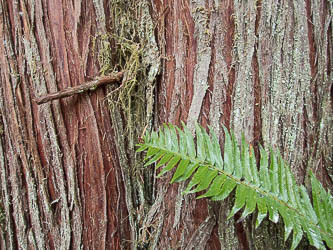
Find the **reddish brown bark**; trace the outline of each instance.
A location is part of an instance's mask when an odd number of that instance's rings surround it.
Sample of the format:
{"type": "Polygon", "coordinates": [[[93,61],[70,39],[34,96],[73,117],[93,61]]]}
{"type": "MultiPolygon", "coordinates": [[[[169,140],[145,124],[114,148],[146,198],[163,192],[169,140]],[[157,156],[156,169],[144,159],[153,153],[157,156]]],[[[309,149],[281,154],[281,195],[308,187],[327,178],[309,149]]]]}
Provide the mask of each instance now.
{"type": "MultiPolygon", "coordinates": [[[[5,221],[1,228],[1,249],[8,249],[77,249],[81,247],[95,249],[278,249],[289,246],[282,240],[283,226],[265,221],[259,229],[254,229],[253,217],[236,224],[237,218],[226,220],[233,198],[221,203],[204,200],[196,200],[194,195],[181,196],[185,184],[169,185],[170,176],[155,181],[152,168],[142,169],[142,154],[135,154],[135,145],[143,130],[169,122],[178,125],[183,120],[191,129],[196,121],[205,126],[212,126],[223,143],[222,124],[234,130],[238,138],[242,131],[257,151],[258,143],[279,148],[286,160],[290,163],[298,181],[307,183],[305,172],[311,167],[326,187],[331,187],[333,172],[331,158],[333,141],[332,128],[332,3],[326,0],[289,1],[195,0],[86,1],[21,0],[0,2],[0,136],[0,156],[1,200],[5,221]],[[110,89],[105,88],[40,105],[33,98],[67,89],[77,89],[87,78],[129,67],[126,60],[140,64],[135,72],[124,75],[123,88],[110,97],[110,89]],[[105,99],[114,101],[110,107],[105,99]]],[[[309,246],[304,240],[302,248],[309,246]]]]}
{"type": "Polygon", "coordinates": [[[127,210],[123,200],[124,190],[119,173],[118,157],[114,150],[113,132],[105,97],[105,90],[99,89],[90,94],[85,94],[39,106],[33,101],[34,97],[61,89],[79,86],[87,76],[99,75],[98,63],[91,49],[93,36],[103,31],[96,23],[96,8],[101,7],[90,2],[72,1],[61,4],[57,1],[5,1],[0,4],[1,19],[0,34],[2,42],[0,46],[1,76],[1,123],[3,127],[1,158],[1,185],[7,191],[2,195],[6,217],[2,240],[3,248],[43,249],[52,248],[77,249],[81,246],[97,249],[110,248],[119,249],[125,239],[129,239],[129,227],[126,220],[127,210]]]}

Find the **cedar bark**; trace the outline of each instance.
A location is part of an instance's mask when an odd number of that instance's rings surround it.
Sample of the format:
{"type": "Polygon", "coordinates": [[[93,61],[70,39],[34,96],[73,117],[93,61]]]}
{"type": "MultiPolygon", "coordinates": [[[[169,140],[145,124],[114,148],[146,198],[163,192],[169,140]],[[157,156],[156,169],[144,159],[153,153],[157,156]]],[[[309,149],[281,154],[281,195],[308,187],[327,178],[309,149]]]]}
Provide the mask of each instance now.
{"type": "MultiPolygon", "coordinates": [[[[0,2],[0,120],[1,126],[0,157],[1,211],[5,218],[1,225],[0,249],[77,249],[81,247],[95,249],[287,249],[290,242],[283,243],[283,225],[265,221],[259,229],[254,228],[255,215],[240,223],[235,219],[226,220],[232,199],[219,203],[206,200],[196,200],[194,195],[181,196],[185,184],[169,185],[170,176],[155,181],[153,168],[142,169],[143,155],[135,153],[135,146],[144,129],[151,130],[166,121],[179,125],[182,120],[192,128],[197,120],[204,126],[211,125],[223,141],[222,124],[234,130],[238,136],[243,132],[256,151],[260,144],[276,147],[290,164],[298,182],[308,184],[306,173],[311,167],[326,188],[332,188],[333,135],[331,130],[333,113],[332,62],[332,2],[327,0],[266,1],[220,0],[151,0],[130,1],[122,0],[98,1],[9,0],[0,2]],[[94,91],[38,105],[33,98],[80,86],[88,77],[123,69],[126,49],[139,54],[138,82],[132,86],[133,76],[125,72],[120,92],[113,92],[113,87],[101,87],[94,91]],[[122,47],[121,42],[126,43],[132,38],[130,46],[122,47]],[[122,94],[126,89],[127,99],[122,94]]],[[[308,248],[307,240],[303,240],[300,249],[308,248]]]]}

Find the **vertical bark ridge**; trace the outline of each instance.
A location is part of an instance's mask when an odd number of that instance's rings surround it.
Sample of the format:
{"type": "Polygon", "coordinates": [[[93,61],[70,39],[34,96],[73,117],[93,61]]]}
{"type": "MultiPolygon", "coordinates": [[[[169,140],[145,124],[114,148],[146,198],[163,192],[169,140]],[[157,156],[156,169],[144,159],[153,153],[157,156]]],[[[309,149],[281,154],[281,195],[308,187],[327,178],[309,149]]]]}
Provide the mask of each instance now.
{"type": "MultiPolygon", "coordinates": [[[[160,97],[161,102],[166,102],[166,110],[161,110],[161,114],[171,114],[161,118],[173,123],[179,124],[180,120],[188,119],[188,123],[194,125],[199,117],[205,94],[207,85],[209,64],[211,59],[210,44],[211,37],[209,32],[209,7],[205,5],[204,1],[194,2],[190,4],[185,1],[177,1],[173,3],[166,3],[158,8],[162,11],[170,7],[170,11],[165,16],[166,23],[165,30],[166,34],[164,38],[167,45],[166,50],[167,55],[174,60],[166,61],[166,70],[162,76],[167,84],[162,86],[162,94],[160,97]],[[201,56],[196,56],[196,52],[200,50],[201,56]],[[202,35],[206,35],[206,39],[200,40],[202,35]],[[192,19],[195,15],[196,22],[192,19]],[[199,24],[199,19],[204,22],[199,24]]],[[[207,223],[201,224],[207,216],[207,208],[202,201],[191,201],[191,196],[185,197],[181,195],[184,185],[182,184],[177,187],[169,187],[160,208],[168,212],[162,216],[158,216],[159,220],[164,220],[163,227],[158,245],[161,249],[170,246],[174,248],[179,247],[183,249],[187,247],[191,250],[191,244],[188,244],[188,238],[193,236],[198,243],[202,242],[211,234],[203,235],[194,232],[199,227],[207,227],[211,231],[215,222],[211,219],[207,219],[207,223]],[[197,205],[197,210],[202,210],[202,214],[194,222],[190,223],[192,215],[197,205]],[[169,210],[170,205],[175,203],[174,209],[169,210]],[[173,202],[171,197],[177,197],[173,202]],[[186,223],[179,224],[181,221],[186,223]],[[172,220],[167,219],[169,216],[172,220]]],[[[159,191],[167,183],[163,181],[158,183],[159,191]]],[[[202,248],[205,244],[196,245],[197,248],[202,248]]]]}
{"type": "Polygon", "coordinates": [[[179,117],[181,117],[181,110],[179,108],[182,103],[184,99],[184,92],[182,86],[186,85],[186,66],[184,63],[186,56],[186,35],[187,29],[185,21],[184,23],[185,16],[181,13],[185,10],[180,1],[176,1],[175,5],[172,9],[172,14],[175,16],[180,16],[181,18],[175,20],[174,27],[174,35],[172,39],[173,44],[173,48],[175,48],[180,52],[174,55],[174,68],[175,66],[174,75],[174,87],[170,86],[173,91],[171,94],[173,99],[170,100],[170,115],[168,119],[173,122],[179,121],[179,117]]]}
{"type": "MultiPolygon", "coordinates": [[[[77,168],[75,160],[75,152],[70,148],[69,144],[70,140],[67,139],[68,131],[61,108],[59,101],[52,105],[52,110],[54,115],[54,119],[56,124],[60,147],[63,153],[64,174],[67,188],[67,192],[69,211],[71,219],[70,228],[72,236],[70,241],[73,247],[79,247],[81,243],[82,231],[82,218],[80,212],[81,206],[77,191],[77,177],[75,173],[77,168]]],[[[41,52],[41,59],[43,63],[43,67],[47,70],[47,82],[49,91],[55,91],[58,89],[54,69],[59,72],[57,68],[50,62],[53,62],[52,57],[55,53],[53,49],[55,44],[50,42],[53,40],[51,38],[52,22],[42,22],[43,16],[48,17],[48,12],[44,12],[42,11],[48,8],[52,8],[52,5],[48,5],[48,2],[36,1],[36,25],[38,32],[38,38],[42,45],[43,44],[41,52]]],[[[73,51],[78,52],[77,48],[73,51]]],[[[73,10],[72,13],[76,13],[73,10]]]]}
{"type": "Polygon", "coordinates": [[[313,41],[314,58],[311,65],[312,79],[312,95],[316,95],[314,97],[315,102],[312,102],[310,107],[315,111],[316,125],[312,130],[313,138],[314,137],[312,145],[308,146],[310,153],[311,160],[310,165],[317,174],[317,175],[327,186],[332,187],[333,175],[332,160],[328,157],[333,154],[333,147],[331,146],[333,141],[333,135],[329,132],[333,124],[332,119],[333,108],[332,103],[332,45],[332,31],[332,3],[328,3],[327,1],[320,2],[311,0],[309,5],[311,11],[309,14],[310,23],[307,24],[311,27],[311,29],[313,36],[313,41]]]}
{"type": "MultiPolygon", "coordinates": [[[[233,50],[233,61],[235,72],[235,82],[233,86],[232,97],[232,102],[230,122],[230,126],[235,132],[236,137],[240,142],[241,138],[240,130],[244,133],[246,139],[252,143],[254,139],[254,129],[256,125],[255,101],[257,97],[255,91],[255,84],[256,72],[253,71],[253,62],[255,55],[255,50],[257,41],[256,32],[256,26],[258,15],[256,2],[250,1],[248,2],[235,0],[234,3],[234,11],[233,16],[235,29],[232,52],[233,50]]],[[[245,222],[235,223],[237,230],[237,234],[240,244],[243,249],[253,249],[253,243],[251,229],[247,227],[249,223],[245,222]]],[[[237,220],[240,215],[236,214],[235,219],[237,220]]]]}
{"type": "MultiPolygon", "coordinates": [[[[215,11],[213,2],[206,3],[202,1],[194,2],[190,5],[186,5],[182,0],[174,3],[182,7],[180,14],[185,20],[181,23],[178,18],[173,18],[173,16],[179,16],[177,10],[180,8],[173,8],[174,12],[168,13],[166,24],[166,43],[173,39],[173,46],[167,47],[166,50],[169,55],[174,55],[175,62],[166,61],[167,74],[163,74],[162,78],[167,79],[162,87],[166,89],[160,100],[163,102],[166,96],[171,96],[171,99],[166,100],[175,112],[166,118],[170,121],[177,124],[179,120],[187,117],[188,123],[194,124],[197,120],[201,111],[206,92],[209,75],[209,68],[213,59],[211,49],[212,39],[215,28],[215,11]],[[186,78],[182,78],[185,67],[185,72],[193,72],[193,83],[192,85],[190,74],[185,74],[186,78]],[[191,59],[192,53],[200,51],[198,56],[195,60],[191,59]],[[183,92],[185,97],[180,100],[178,98],[184,95],[178,94],[183,92]],[[187,79],[184,84],[181,79],[187,79]],[[175,36],[167,36],[170,34],[175,34],[175,36]],[[196,92],[195,98],[191,96],[196,92]],[[184,36],[179,32],[185,32],[184,36]],[[183,53],[186,49],[187,53],[183,53]]],[[[208,232],[206,236],[195,233],[197,228],[209,226],[211,233],[216,222],[213,214],[209,214],[207,204],[203,201],[192,201],[191,195],[183,197],[181,194],[184,185],[180,184],[176,190],[172,187],[168,187],[168,191],[165,200],[170,200],[167,198],[176,196],[175,205],[175,210],[170,212],[169,215],[173,220],[169,222],[169,220],[165,221],[164,227],[168,228],[172,227],[173,234],[172,245],[175,247],[179,247],[183,248],[192,246],[185,241],[189,237],[195,238],[195,242],[204,242],[202,237],[206,237],[211,234],[208,232]],[[196,213],[201,210],[200,217],[196,218],[195,224],[188,224],[183,222],[189,221],[193,213],[196,213]],[[206,220],[209,224],[205,223],[206,220]]],[[[171,242],[164,242],[165,237],[169,238],[171,234],[170,230],[163,230],[161,237],[160,247],[165,246],[171,242]]],[[[224,79],[228,82],[228,73],[226,67],[224,79]]],[[[219,90],[215,90],[214,94],[219,95],[219,90]]],[[[163,11],[167,6],[158,8],[163,11]]],[[[222,104],[215,100],[217,106],[222,104]]],[[[161,114],[169,112],[161,110],[161,114]]],[[[204,245],[196,246],[203,249],[204,245]]],[[[159,185],[165,185],[163,180],[159,185]]],[[[230,60],[226,59],[228,62],[230,68],[230,60]]],[[[225,40],[229,40],[228,36],[225,40]]]]}
{"type": "MultiPolygon", "coordinates": [[[[176,8],[174,15],[177,16],[182,15],[183,17],[182,22],[175,23],[175,27],[178,37],[175,39],[180,46],[174,45],[175,53],[175,87],[176,93],[183,92],[182,97],[186,96],[184,85],[190,84],[187,82],[184,64],[186,61],[186,57],[190,56],[188,53],[186,56],[186,46],[190,46],[183,39],[183,33],[187,34],[189,40],[195,39],[197,44],[192,44],[192,50],[194,54],[199,50],[204,51],[208,41],[204,45],[204,41],[198,42],[196,39],[189,34],[193,28],[194,34],[200,33],[198,37],[203,34],[208,25],[208,13],[203,9],[198,10],[205,3],[193,3],[193,5],[178,1],[179,8],[176,8]],[[206,19],[202,25],[197,25],[194,20],[193,15],[195,15],[197,19],[206,19]],[[190,19],[185,15],[191,15],[190,19]]],[[[203,101],[207,85],[209,61],[209,53],[203,52],[205,54],[196,58],[197,64],[197,68],[187,64],[187,69],[193,67],[193,91],[193,97],[190,103],[188,114],[187,119],[187,123],[191,124],[193,131],[195,122],[197,122],[203,101]],[[200,82],[202,83],[197,84],[200,77],[201,77],[200,82]],[[204,60],[207,60],[205,65],[204,60]]],[[[189,201],[188,197],[183,197],[182,192],[184,189],[185,184],[183,183],[178,186],[176,197],[173,224],[173,229],[181,229],[181,238],[194,237],[188,235],[186,231],[187,224],[182,230],[179,224],[182,216],[183,215],[191,215],[192,208],[188,205],[189,201]],[[184,213],[183,209],[188,210],[184,213]]],[[[182,103],[179,103],[179,96],[173,94],[172,97],[171,107],[177,107],[178,110],[181,110],[182,103]]],[[[177,115],[180,115],[176,112],[169,117],[169,121],[175,123],[179,122],[177,115]]],[[[180,247],[185,248],[186,244],[182,242],[180,247]]],[[[191,95],[187,97],[191,99],[191,95]]],[[[174,21],[177,22],[177,17],[174,21]]],[[[207,36],[206,40],[210,38],[207,36]]],[[[174,110],[170,110],[171,113],[174,110]]]]}
{"type": "MultiPolygon", "coordinates": [[[[212,60],[211,65],[212,69],[211,96],[211,100],[209,104],[209,124],[219,136],[222,134],[222,124],[228,127],[230,127],[232,104],[231,91],[232,93],[235,83],[235,62],[233,58],[233,53],[235,34],[234,1],[226,1],[221,4],[221,2],[215,2],[214,11],[212,14],[211,29],[213,32],[212,55],[212,60]]],[[[219,238],[219,242],[222,249],[227,249],[240,248],[241,246],[237,235],[239,230],[233,218],[226,220],[229,207],[232,205],[233,200],[229,198],[219,205],[216,214],[218,224],[217,225],[217,231],[219,238]]],[[[216,206],[215,202],[209,202],[209,205],[213,207],[216,206]]]]}
{"type": "MultiPolygon", "coordinates": [[[[260,103],[262,120],[262,133],[264,144],[279,147],[285,158],[290,164],[299,182],[304,182],[308,168],[314,168],[320,157],[313,157],[317,138],[316,131],[319,127],[318,113],[315,105],[321,103],[322,97],[315,97],[316,89],[326,85],[314,83],[317,69],[313,60],[322,60],[324,56],[314,52],[314,46],[311,41],[314,28],[321,27],[321,23],[310,27],[309,21],[312,17],[305,14],[313,11],[318,2],[314,5],[302,1],[282,2],[271,1],[261,5],[261,16],[258,27],[258,50],[257,57],[259,69],[259,78],[261,93],[261,99],[260,103]],[[308,39],[303,38],[306,33],[308,39]]],[[[260,234],[265,234],[263,230],[267,231],[265,225],[256,230],[255,244],[258,249],[264,249],[269,243],[274,249],[284,244],[281,236],[274,243],[275,247],[270,243],[260,238],[260,234]]],[[[284,232],[278,225],[272,233],[278,235],[282,234],[273,232],[284,232]]],[[[322,36],[313,35],[317,38],[322,36]]],[[[321,15],[327,17],[326,13],[321,15]]],[[[326,39],[325,44],[329,43],[326,39]]]]}
{"type": "MultiPolygon", "coordinates": [[[[218,136],[221,132],[221,122],[229,127],[226,121],[229,120],[230,114],[224,110],[228,109],[223,107],[228,106],[227,102],[228,94],[227,92],[229,84],[233,85],[232,78],[230,74],[232,70],[232,57],[231,50],[232,52],[233,35],[234,31],[232,15],[233,1],[226,1],[223,8],[221,8],[219,3],[216,3],[215,10],[212,14],[212,19],[211,30],[213,30],[213,41],[212,45],[213,47],[212,51],[213,55],[212,65],[213,69],[212,92],[212,98],[210,106],[209,117],[210,124],[218,136]]],[[[230,111],[231,105],[228,108],[230,111]]]]}
{"type": "MultiPolygon", "coordinates": [[[[15,44],[12,42],[11,35],[8,31],[10,26],[9,21],[10,15],[7,11],[7,6],[2,5],[1,8],[5,18],[2,21],[1,30],[2,36],[6,42],[0,48],[2,56],[1,60],[3,65],[7,65],[3,72],[3,97],[6,96],[6,102],[2,99],[1,104],[2,114],[8,114],[3,121],[6,134],[6,145],[9,169],[8,173],[10,182],[8,183],[11,187],[13,192],[13,203],[14,219],[15,225],[18,229],[17,242],[18,246],[28,247],[34,244],[31,238],[26,238],[25,231],[32,225],[37,242],[38,247],[45,247],[44,235],[42,233],[42,228],[37,200],[37,191],[35,185],[35,181],[31,169],[30,161],[31,153],[26,148],[27,144],[24,139],[27,135],[25,128],[25,120],[20,111],[21,93],[17,89],[19,82],[19,71],[17,62],[15,60],[15,54],[19,52],[14,49],[15,44]],[[23,199],[24,194],[20,191],[25,189],[28,194],[29,200],[23,199]],[[24,216],[24,210],[28,208],[31,214],[30,218],[24,216]],[[18,98],[15,97],[18,93],[18,98]],[[16,174],[21,173],[22,175],[16,174]]],[[[15,3],[12,10],[14,17],[17,12],[17,6],[15,3]]],[[[14,228],[7,227],[12,235],[14,228]]],[[[10,225],[11,216],[6,219],[10,225]]],[[[19,27],[15,26],[15,32],[18,32],[19,27]]],[[[13,248],[13,242],[10,240],[11,244],[13,248]]]]}
{"type": "Polygon", "coordinates": [[[247,140],[252,141],[253,139],[254,117],[254,103],[253,80],[252,63],[256,40],[255,31],[256,13],[256,6],[253,2],[237,1],[234,1],[234,16],[235,26],[233,58],[235,65],[236,74],[232,100],[233,98],[231,118],[231,127],[236,131],[243,131],[247,140]]]}
{"type": "Polygon", "coordinates": [[[306,12],[304,4],[296,1],[293,6],[286,3],[272,3],[272,9],[262,8],[262,13],[263,17],[259,25],[259,46],[258,50],[261,69],[262,98],[263,130],[262,132],[265,145],[272,144],[278,145],[296,173],[301,174],[297,169],[301,166],[303,159],[295,156],[302,151],[303,153],[304,137],[299,128],[302,128],[304,119],[302,107],[308,105],[307,110],[309,120],[307,122],[309,127],[313,126],[312,113],[310,102],[310,81],[309,46],[308,41],[300,38],[307,30],[307,24],[304,15],[300,14],[306,12]],[[265,28],[267,20],[270,20],[270,31],[265,28]],[[269,75],[264,71],[268,64],[268,69],[269,75]],[[267,60],[265,66],[262,60],[267,60]]]}
{"type": "MultiPolygon", "coordinates": [[[[44,154],[47,164],[54,167],[48,169],[48,174],[51,182],[54,189],[51,192],[51,204],[59,209],[59,213],[52,218],[56,220],[57,216],[60,216],[59,225],[58,225],[50,230],[55,232],[53,239],[55,245],[61,245],[64,249],[70,247],[71,231],[69,220],[69,211],[67,195],[67,189],[65,186],[65,173],[62,162],[62,155],[57,133],[58,133],[56,116],[55,118],[51,105],[48,104],[43,107],[37,107],[37,121],[41,124],[39,133],[41,137],[41,146],[45,149],[44,154]]],[[[48,79],[45,78],[43,74],[44,67],[41,56],[42,53],[48,60],[50,57],[47,50],[40,53],[38,45],[39,40],[42,43],[44,48],[48,49],[48,43],[45,38],[45,33],[42,24],[35,22],[42,13],[38,13],[38,9],[35,9],[34,3],[31,3],[31,9],[37,12],[32,11],[28,13],[26,6],[22,5],[26,24],[23,30],[25,35],[24,46],[26,58],[27,58],[28,68],[33,84],[34,96],[47,92],[47,85],[48,79]],[[32,30],[37,25],[39,29],[38,40],[32,30]]],[[[50,84],[56,85],[54,78],[52,80],[53,70],[49,68],[50,72],[49,72],[51,80],[50,84]]]]}

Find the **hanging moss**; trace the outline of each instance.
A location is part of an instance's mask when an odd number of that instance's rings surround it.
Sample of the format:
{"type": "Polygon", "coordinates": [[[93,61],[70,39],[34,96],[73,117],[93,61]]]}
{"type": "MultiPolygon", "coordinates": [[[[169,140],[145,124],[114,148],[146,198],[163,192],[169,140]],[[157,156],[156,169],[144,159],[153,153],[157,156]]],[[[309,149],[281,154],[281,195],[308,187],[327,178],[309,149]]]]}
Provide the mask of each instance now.
{"type": "Polygon", "coordinates": [[[148,242],[150,226],[144,222],[153,193],[151,179],[153,171],[142,170],[142,155],[135,152],[135,146],[144,129],[149,131],[152,126],[155,80],[160,68],[160,54],[155,39],[153,22],[149,12],[150,7],[148,1],[144,0],[138,1],[112,0],[109,5],[110,11],[110,21],[107,34],[98,34],[93,40],[93,49],[96,53],[101,75],[106,75],[116,71],[124,71],[124,76],[122,82],[119,86],[111,86],[106,99],[109,104],[112,123],[115,133],[115,137],[126,195],[125,194],[126,204],[129,211],[129,222],[131,226],[131,237],[129,241],[132,245],[132,249],[140,248],[148,242]]]}
{"type": "Polygon", "coordinates": [[[111,15],[110,22],[111,32],[107,34],[100,34],[95,37],[93,43],[93,52],[98,47],[97,57],[100,69],[100,74],[105,75],[115,71],[124,71],[125,75],[123,80],[121,86],[111,91],[107,96],[111,110],[115,105],[123,111],[125,115],[126,129],[130,137],[131,145],[135,145],[131,139],[134,134],[138,134],[151,120],[153,99],[152,92],[155,78],[159,70],[160,61],[158,49],[154,38],[152,21],[149,12],[148,3],[145,1],[136,1],[130,2],[126,1],[114,0],[110,4],[110,9],[111,15]],[[145,20],[141,22],[137,20],[145,20]],[[146,94],[150,91],[150,95],[146,94]]]}

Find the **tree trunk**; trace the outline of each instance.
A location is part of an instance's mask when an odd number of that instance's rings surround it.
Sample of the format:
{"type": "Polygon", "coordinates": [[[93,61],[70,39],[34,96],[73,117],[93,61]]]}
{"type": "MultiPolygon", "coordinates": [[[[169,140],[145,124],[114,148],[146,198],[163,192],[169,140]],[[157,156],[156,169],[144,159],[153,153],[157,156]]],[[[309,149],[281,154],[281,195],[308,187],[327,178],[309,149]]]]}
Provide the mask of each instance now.
{"type": "MultiPolygon", "coordinates": [[[[194,249],[286,249],[290,244],[283,241],[283,225],[265,221],[258,229],[254,228],[254,216],[237,224],[237,218],[226,220],[232,199],[222,202],[212,202],[204,199],[196,200],[194,195],[181,195],[184,185],[169,185],[170,176],[155,181],[153,168],[143,168],[143,154],[135,154],[135,145],[144,131],[151,131],[167,121],[177,125],[183,120],[191,129],[198,120],[203,126],[211,125],[223,142],[222,124],[234,130],[238,138],[242,131],[257,152],[259,143],[267,148],[271,145],[279,150],[289,163],[299,183],[309,184],[305,174],[311,168],[326,187],[331,188],[333,176],[332,160],[333,150],[332,117],[333,113],[332,64],[332,2],[327,0],[288,1],[156,0],[65,1],[45,0],[0,1],[0,85],[0,121],[1,243],[1,249],[194,249]],[[96,77],[110,74],[115,71],[124,71],[122,81],[90,91],[38,105],[36,101],[47,94],[86,84],[96,77]]],[[[302,240],[302,250],[309,244],[302,240]]]]}

